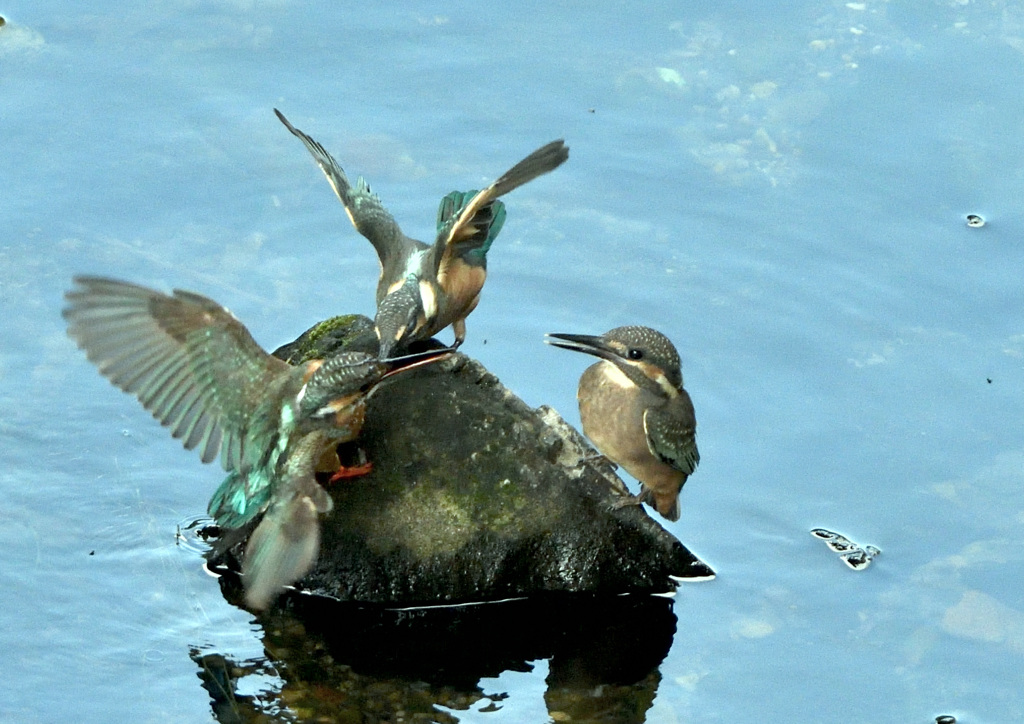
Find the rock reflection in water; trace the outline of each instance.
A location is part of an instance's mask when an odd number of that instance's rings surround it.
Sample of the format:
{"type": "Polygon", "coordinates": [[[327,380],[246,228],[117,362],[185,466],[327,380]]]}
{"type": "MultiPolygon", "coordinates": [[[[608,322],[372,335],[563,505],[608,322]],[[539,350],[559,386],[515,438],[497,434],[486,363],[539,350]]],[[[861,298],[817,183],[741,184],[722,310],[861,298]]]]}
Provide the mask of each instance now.
{"type": "Polygon", "coordinates": [[[260,618],[264,633],[265,660],[236,662],[228,656],[197,647],[191,651],[218,722],[317,721],[344,722],[455,722],[461,710],[491,711],[501,709],[504,693],[485,693],[480,681],[508,671],[532,671],[531,661],[549,660],[544,700],[550,716],[557,721],[643,722],[662,678],[658,669],[669,649],[677,625],[671,599],[646,595],[610,597],[563,595],[467,606],[400,610],[340,603],[314,596],[289,595],[283,606],[260,618]],[[277,683],[260,691],[252,682],[276,673],[277,683]]]}

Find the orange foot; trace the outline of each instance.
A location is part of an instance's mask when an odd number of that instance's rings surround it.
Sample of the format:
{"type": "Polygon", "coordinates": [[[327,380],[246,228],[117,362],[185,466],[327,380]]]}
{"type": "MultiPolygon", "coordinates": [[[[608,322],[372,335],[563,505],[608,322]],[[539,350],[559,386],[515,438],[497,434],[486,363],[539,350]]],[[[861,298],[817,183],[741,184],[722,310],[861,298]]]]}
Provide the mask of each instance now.
{"type": "Polygon", "coordinates": [[[373,467],[372,462],[367,462],[360,465],[346,467],[342,466],[332,475],[329,481],[333,483],[339,480],[357,477],[365,475],[371,472],[373,467]]]}

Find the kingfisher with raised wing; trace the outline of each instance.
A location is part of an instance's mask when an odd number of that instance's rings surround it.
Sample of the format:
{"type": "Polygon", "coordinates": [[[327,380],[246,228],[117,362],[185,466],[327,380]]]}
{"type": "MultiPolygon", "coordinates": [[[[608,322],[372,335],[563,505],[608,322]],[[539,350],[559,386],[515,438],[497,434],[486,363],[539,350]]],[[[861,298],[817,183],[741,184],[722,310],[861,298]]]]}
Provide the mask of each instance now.
{"type": "Polygon", "coordinates": [[[197,449],[204,464],[219,458],[229,475],[213,495],[208,510],[226,532],[241,532],[260,519],[247,544],[242,565],[246,604],[255,609],[265,609],[282,588],[299,580],[311,569],[319,551],[320,517],[333,509],[332,498],[314,477],[325,460],[336,478],[368,472],[368,468],[346,469],[330,458],[337,444],[355,439],[362,428],[367,397],[390,375],[447,354],[447,349],[388,361],[357,351],[293,366],[265,352],[232,313],[207,297],[179,289],[168,295],[142,286],[100,277],[79,276],[66,296],[69,305],[62,311],[71,337],[112,384],[132,395],[189,450],[197,449]]]}
{"type": "Polygon", "coordinates": [[[377,310],[375,324],[380,343],[380,356],[384,358],[416,341],[426,340],[451,325],[455,335],[454,348],[462,344],[466,334],[466,317],[476,308],[486,277],[486,255],[504,223],[506,212],[500,197],[536,178],[553,170],[568,159],[568,148],[562,140],[556,140],[536,150],[514,166],[485,189],[450,193],[443,198],[438,209],[437,233],[433,246],[406,236],[361,176],[352,187],[342,168],[320,143],[292,125],[276,108],[277,116],[290,132],[300,139],[323,172],[357,231],[369,240],[376,250],[381,268],[376,295],[377,310]]]}
{"type": "Polygon", "coordinates": [[[605,457],[623,468],[641,483],[641,493],[625,500],[623,504],[644,503],[651,505],[670,522],[679,519],[678,499],[681,488],[696,468],[700,458],[696,443],[696,420],[691,398],[684,388],[679,355],[671,341],[658,331],[645,326],[624,326],[615,328],[599,336],[568,334],[548,334],[545,341],[555,346],[596,356],[602,359],[588,368],[581,377],[577,394],[583,431],[605,457]]]}

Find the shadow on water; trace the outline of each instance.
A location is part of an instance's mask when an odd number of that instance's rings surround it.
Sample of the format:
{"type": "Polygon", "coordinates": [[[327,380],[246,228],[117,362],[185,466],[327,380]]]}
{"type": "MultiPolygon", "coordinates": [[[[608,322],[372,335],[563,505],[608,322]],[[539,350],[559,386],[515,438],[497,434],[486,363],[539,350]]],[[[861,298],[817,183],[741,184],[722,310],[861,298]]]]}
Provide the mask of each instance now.
{"type": "MultiPolygon", "coordinates": [[[[308,595],[290,595],[272,611],[260,617],[266,659],[234,661],[222,654],[194,647],[190,655],[199,667],[199,676],[211,698],[213,713],[221,724],[294,720],[344,722],[409,721],[456,722],[460,711],[499,711],[507,694],[484,692],[480,681],[508,671],[531,672],[531,662],[547,658],[549,670],[544,698],[549,716],[557,721],[643,722],[661,681],[659,667],[669,650],[677,626],[672,599],[648,596],[601,597],[569,595],[440,608],[390,609],[345,603],[308,595]],[[276,686],[260,690],[253,682],[276,676],[276,686]]],[[[225,594],[232,599],[231,581],[224,582],[225,594]]]]}

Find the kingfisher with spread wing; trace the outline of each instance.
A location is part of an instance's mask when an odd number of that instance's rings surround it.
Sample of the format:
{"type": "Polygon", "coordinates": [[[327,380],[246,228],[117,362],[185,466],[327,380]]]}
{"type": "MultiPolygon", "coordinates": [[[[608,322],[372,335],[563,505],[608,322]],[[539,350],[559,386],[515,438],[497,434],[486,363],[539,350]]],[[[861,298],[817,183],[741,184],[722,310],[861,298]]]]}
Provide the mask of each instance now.
{"type": "Polygon", "coordinates": [[[290,132],[300,139],[323,172],[357,231],[369,240],[376,250],[381,268],[376,295],[377,308],[375,324],[380,343],[380,357],[384,358],[414,342],[428,339],[450,325],[454,328],[456,348],[465,340],[466,318],[476,307],[486,278],[486,256],[505,219],[506,211],[500,197],[561,165],[568,157],[568,148],[562,140],[556,140],[536,150],[510,169],[485,189],[463,192],[453,191],[442,199],[438,212],[436,238],[432,246],[407,236],[361,176],[352,187],[342,168],[320,143],[292,125],[276,108],[277,116],[290,132]]]}
{"type": "MultiPolygon", "coordinates": [[[[446,349],[395,360],[383,360],[364,353],[351,352],[293,367],[263,350],[231,312],[207,297],[178,289],[169,295],[145,287],[101,277],[79,276],[66,296],[69,305],[62,311],[71,337],[112,384],[132,395],[189,450],[197,449],[204,464],[219,458],[229,475],[212,497],[208,511],[226,531],[244,530],[259,520],[247,543],[242,568],[246,602],[254,609],[264,609],[281,590],[309,572],[319,553],[320,517],[332,510],[332,498],[316,479],[318,463],[332,452],[336,444],[356,439],[363,425],[367,397],[387,376],[448,353],[446,349]]],[[[339,468],[335,458],[334,478],[369,470],[339,468]]]]}

